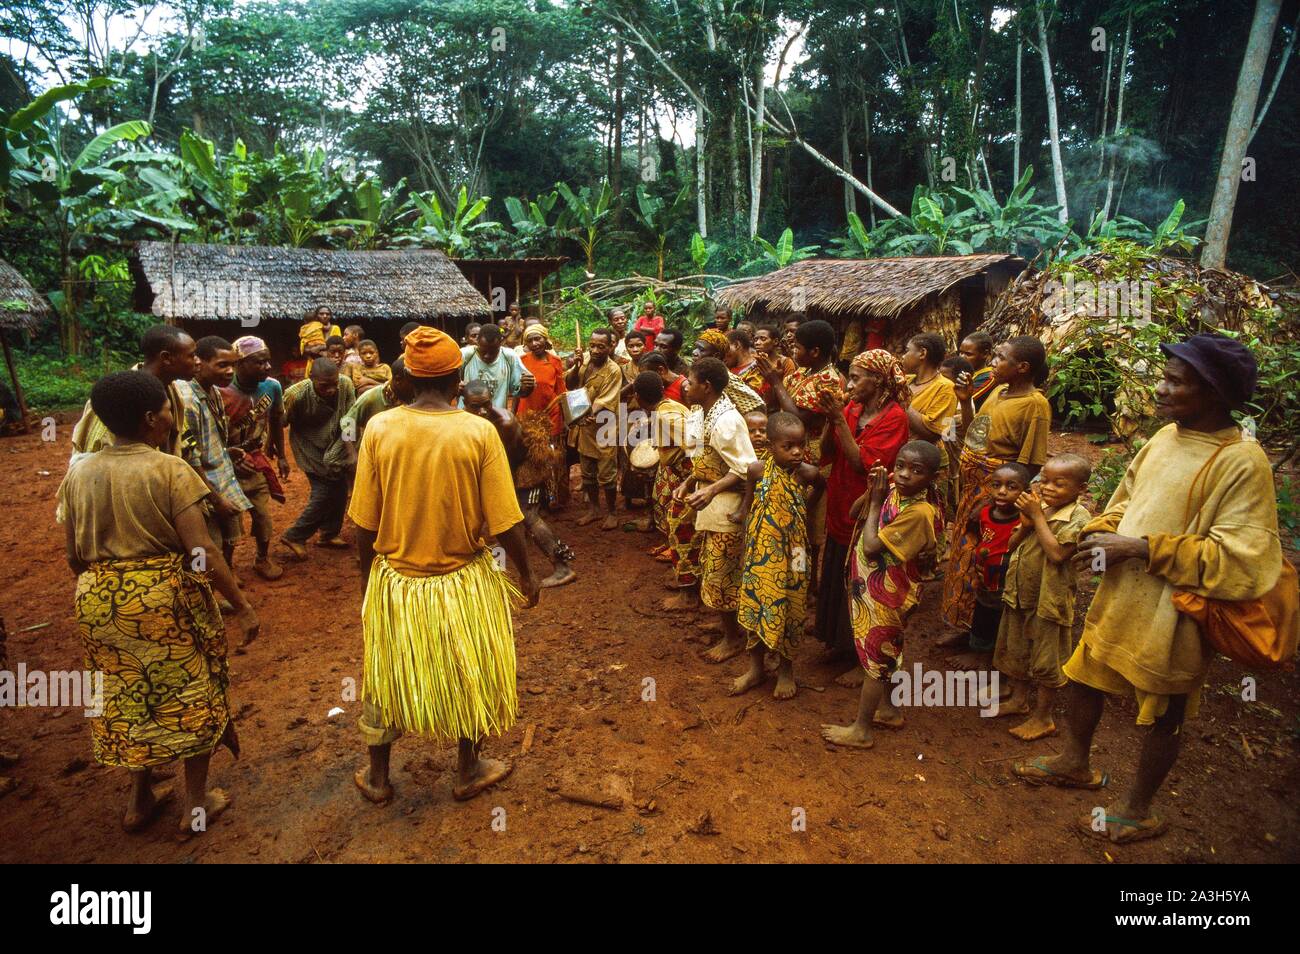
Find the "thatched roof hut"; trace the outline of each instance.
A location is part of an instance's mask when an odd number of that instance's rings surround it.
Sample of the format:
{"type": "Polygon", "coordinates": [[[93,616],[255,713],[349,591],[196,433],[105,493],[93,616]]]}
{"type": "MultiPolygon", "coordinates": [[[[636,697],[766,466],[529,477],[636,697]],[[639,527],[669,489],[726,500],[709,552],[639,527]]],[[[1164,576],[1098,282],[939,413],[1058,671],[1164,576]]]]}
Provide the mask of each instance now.
{"type": "Polygon", "coordinates": [[[266,340],[276,360],[291,357],[296,347],[297,327],[306,314],[323,305],[331,310],[335,325],[359,324],[377,342],[386,361],[396,356],[399,329],[405,322],[418,321],[437,326],[459,337],[466,323],[491,317],[489,305],[451,260],[438,250],[333,251],[316,249],[139,242],[129,256],[135,286],[135,308],[185,328],[196,337],[215,334],[230,338],[253,333],[266,340]]]}
{"type": "Polygon", "coordinates": [[[844,343],[843,354],[859,350],[868,343],[900,351],[910,336],[924,330],[940,333],[954,349],[960,338],[983,322],[985,310],[1009,282],[1027,267],[1024,258],[1007,254],[864,259],[809,259],[757,278],[735,282],[716,291],[713,297],[721,307],[743,308],[751,321],[783,321],[792,316],[824,319],[836,326],[844,343]]]}
{"type": "Polygon", "coordinates": [[[21,331],[31,332],[36,330],[40,323],[51,315],[52,310],[48,303],[18,271],[5,261],[0,258],[0,344],[13,389],[14,407],[6,407],[4,426],[8,427],[16,422],[10,420],[13,411],[17,411],[17,426],[26,430],[27,409],[11,352],[7,333],[21,331]]]}
{"type": "Polygon", "coordinates": [[[41,322],[50,316],[52,312],[50,305],[16,269],[0,258],[0,329],[18,331],[35,331],[41,322]]]}

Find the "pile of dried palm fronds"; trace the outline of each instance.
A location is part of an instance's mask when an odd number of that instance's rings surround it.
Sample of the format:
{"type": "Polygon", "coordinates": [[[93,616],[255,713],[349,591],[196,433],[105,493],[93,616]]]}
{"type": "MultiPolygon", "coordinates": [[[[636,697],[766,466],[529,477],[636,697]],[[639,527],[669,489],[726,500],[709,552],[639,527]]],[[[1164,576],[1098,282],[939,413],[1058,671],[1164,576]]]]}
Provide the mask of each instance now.
{"type": "Polygon", "coordinates": [[[1048,346],[1053,372],[1049,391],[1071,410],[1067,416],[1084,417],[1087,409],[1098,415],[1103,402],[1115,433],[1126,440],[1147,427],[1153,414],[1152,395],[1163,361],[1158,345],[1204,331],[1235,333],[1254,346],[1261,363],[1261,388],[1281,386],[1266,381],[1262,350],[1282,348],[1295,339],[1300,297],[1272,289],[1241,273],[1200,267],[1193,261],[1161,255],[1130,242],[1104,242],[1102,250],[1073,261],[1058,261],[1041,272],[1023,272],[996,301],[981,328],[998,340],[1025,334],[1037,336],[1048,346]]]}
{"type": "Polygon", "coordinates": [[[1114,244],[1112,253],[1098,252],[1071,262],[1057,262],[1042,271],[1022,273],[998,298],[981,328],[998,339],[1026,333],[1041,337],[1050,346],[1060,346],[1089,325],[1080,319],[1103,317],[1127,318],[1133,315],[1095,315],[1085,294],[1076,292],[1072,308],[1052,306],[1066,303],[1065,287],[1071,278],[1078,289],[1085,281],[1099,287],[1124,283],[1150,283],[1151,319],[1197,330],[1215,328],[1242,332],[1255,310],[1275,305],[1268,288],[1240,273],[1214,269],[1202,269],[1193,261],[1146,253],[1137,247],[1114,244]]]}

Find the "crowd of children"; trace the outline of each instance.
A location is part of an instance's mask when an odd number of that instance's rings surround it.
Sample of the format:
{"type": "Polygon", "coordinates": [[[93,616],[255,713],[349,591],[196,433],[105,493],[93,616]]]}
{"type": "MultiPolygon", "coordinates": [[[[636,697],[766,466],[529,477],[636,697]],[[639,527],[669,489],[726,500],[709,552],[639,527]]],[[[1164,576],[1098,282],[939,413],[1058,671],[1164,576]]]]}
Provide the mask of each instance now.
{"type": "MultiPolygon", "coordinates": [[[[185,612],[142,615],[135,643],[182,626],[199,646],[183,704],[199,713],[187,727],[141,749],[101,726],[94,737],[97,759],[139,770],[126,818],[135,825],[155,807],[147,770],[164,756],[205,759],[217,743],[238,747],[225,710],[224,648],[206,590],[175,570],[173,557],[205,536],[217,587],[254,636],[257,620],[231,572],[244,513],[251,513],[258,574],[273,580],[283,572],[270,556],[270,499],[283,500],[287,441],[311,488],[307,507],[279,540],[296,559],[306,559],[308,540],[337,549],[357,473],[378,481],[361,440],[377,415],[412,403],[445,415],[459,407],[491,424],[500,438],[492,481],[498,489],[507,466],[517,500],[497,508],[511,524],[513,561],[526,535],[555,567],[549,578],[524,581],[529,592],[576,580],[582,564],[544,519],[565,504],[576,463],[587,508],[575,523],[655,532],[654,558],[665,564],[666,612],[704,607],[717,615],[722,636],[704,655],[712,663],[746,657],[730,692],[748,693],[774,675],[776,700],[796,696],[795,646],[810,633],[851,667],[837,682],[860,689],[856,718],[821,730],[832,745],[870,748],[875,728],[904,725],[889,691],[909,640],[910,617],[927,586],[940,593],[953,667],[994,667],[1009,683],[999,713],[1022,717],[1010,734],[1029,742],[1057,733],[1054,711],[1061,689],[1073,684],[1066,755],[1018,763],[1015,773],[1033,783],[1100,787],[1087,752],[1103,692],[1136,688],[1143,722],[1160,727],[1140,769],[1140,783],[1114,809],[1115,829],[1135,838],[1157,833],[1148,804],[1176,755],[1177,724],[1192,711],[1208,659],[1191,649],[1180,619],[1156,612],[1136,651],[1094,602],[1079,645],[1074,638],[1078,554],[1099,550],[1118,567],[1097,593],[1103,607],[1142,590],[1177,585],[1244,594],[1268,579],[1279,559],[1275,513],[1232,498],[1225,481],[1262,481],[1258,447],[1217,456],[1233,440],[1230,411],[1253,389],[1254,360],[1239,344],[1205,334],[1172,349],[1156,405],[1174,421],[1139,456],[1103,515],[1095,520],[1081,501],[1091,472],[1087,459],[1070,453],[1049,458],[1045,348],[1037,338],[966,336],[955,356],[937,333],[917,333],[895,354],[879,346],[846,355],[833,327],[821,319],[734,327],[725,309],[698,336],[690,364],[680,356],[685,339],[647,301],[632,329],[619,309],[570,356],[558,354],[547,327],[513,306],[500,322],[468,325],[457,358],[448,337],[412,323],[401,329],[405,355],[388,365],[358,325],[338,334],[327,308],[310,313],[299,334],[306,376],[284,390],[270,375],[270,352],[258,337],[199,340],[162,325],[144,336],[142,374],[104,379],[74,434],[74,464],[59,496],[72,567],[80,573],[77,610],[93,616],[109,593],[108,565],[147,591],[179,586],[185,612]],[[1152,449],[1162,440],[1189,478],[1171,486],[1150,467],[1152,449]],[[1202,505],[1174,518],[1161,495],[1202,481],[1202,505]],[[136,538],[106,539],[96,532],[114,506],[140,530],[136,538]],[[1223,561],[1229,551],[1249,557],[1263,568],[1253,581],[1223,561]],[[96,495],[99,485],[130,487],[117,502],[96,495]],[[166,465],[140,455],[149,447],[172,456],[166,465]]],[[[82,626],[90,655],[108,658],[125,638],[100,624],[82,626]]],[[[387,783],[384,764],[357,784],[377,801],[387,783]]],[[[189,802],[204,804],[201,778],[189,802]]]]}

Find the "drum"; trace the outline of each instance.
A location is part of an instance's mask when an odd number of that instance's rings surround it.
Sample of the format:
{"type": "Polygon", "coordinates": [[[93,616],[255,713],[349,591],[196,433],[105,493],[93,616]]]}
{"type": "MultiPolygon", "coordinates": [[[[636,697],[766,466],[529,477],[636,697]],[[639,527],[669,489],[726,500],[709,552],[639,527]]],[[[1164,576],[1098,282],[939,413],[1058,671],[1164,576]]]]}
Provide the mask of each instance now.
{"type": "Polygon", "coordinates": [[[647,440],[631,448],[629,455],[629,462],[635,470],[646,472],[654,470],[659,461],[659,455],[657,450],[651,442],[647,440]]]}

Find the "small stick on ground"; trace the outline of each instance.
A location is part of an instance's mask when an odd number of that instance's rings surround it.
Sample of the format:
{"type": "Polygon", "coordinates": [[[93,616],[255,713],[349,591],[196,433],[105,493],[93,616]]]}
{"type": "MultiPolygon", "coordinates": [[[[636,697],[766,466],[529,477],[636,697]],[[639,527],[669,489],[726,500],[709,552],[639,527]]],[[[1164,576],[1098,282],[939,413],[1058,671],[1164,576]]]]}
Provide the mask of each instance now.
{"type": "Polygon", "coordinates": [[[713,732],[717,733],[718,730],[702,707],[697,704],[697,708],[705,722],[713,732]]]}
{"type": "Polygon", "coordinates": [[[759,700],[756,699],[738,708],[733,718],[734,724],[739,725],[744,719],[749,709],[756,705],[759,700]]]}
{"type": "Polygon", "coordinates": [[[621,810],[624,804],[622,799],[608,796],[595,795],[562,789],[557,793],[561,799],[578,804],[612,810],[621,810]]]}

